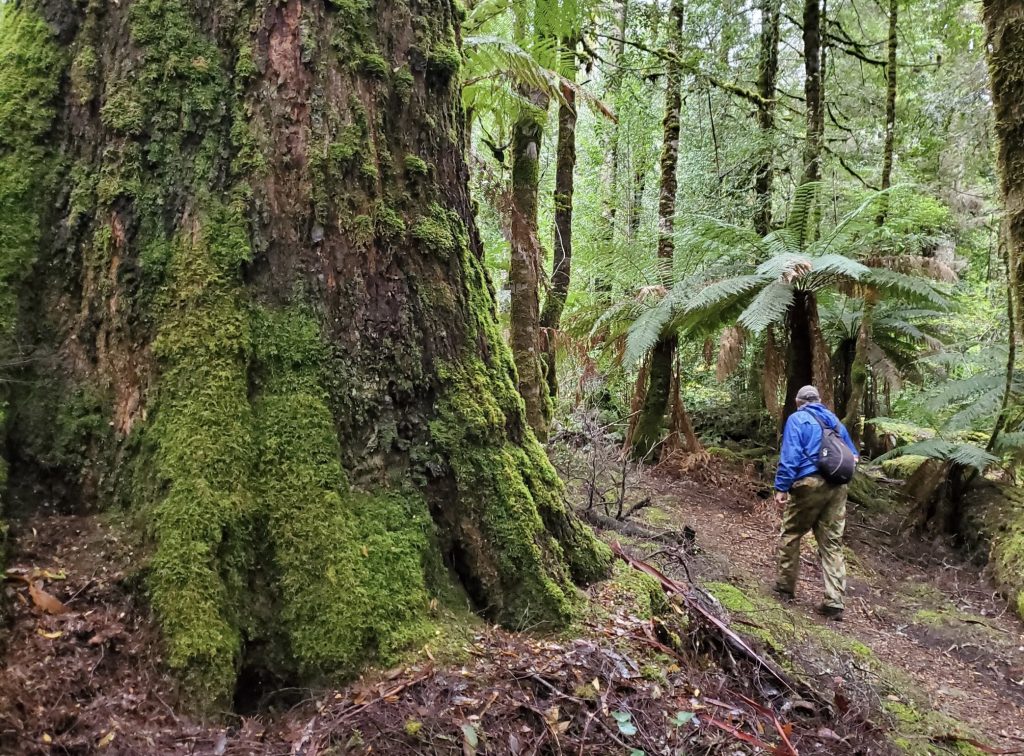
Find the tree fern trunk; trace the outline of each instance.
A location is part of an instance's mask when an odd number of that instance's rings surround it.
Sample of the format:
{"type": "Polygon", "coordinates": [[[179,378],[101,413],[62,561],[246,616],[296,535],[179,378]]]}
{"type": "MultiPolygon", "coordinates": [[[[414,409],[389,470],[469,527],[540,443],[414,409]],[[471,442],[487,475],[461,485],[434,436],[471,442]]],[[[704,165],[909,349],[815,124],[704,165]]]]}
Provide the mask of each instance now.
{"type": "MultiPolygon", "coordinates": [[[[663,141],[660,167],[659,218],[657,255],[662,264],[670,269],[674,253],[674,219],[676,210],[677,176],[681,105],[681,70],[679,62],[673,58],[666,63],[666,75],[665,111],[663,123],[663,141]]],[[[651,454],[663,436],[665,416],[669,408],[671,379],[675,357],[676,335],[665,334],[657,342],[652,353],[647,390],[632,442],[635,455],[642,458],[651,454]]],[[[684,0],[673,0],[671,7],[669,49],[679,55],[684,19],[684,0]]],[[[666,285],[670,285],[671,281],[666,271],[666,285]]]]}
{"type": "Polygon", "coordinates": [[[817,318],[816,301],[813,293],[798,289],[794,294],[794,302],[787,314],[786,324],[788,340],[786,367],[786,397],[783,409],[782,424],[796,409],[796,395],[800,388],[814,383],[814,322],[817,318]]]}
{"type": "Polygon", "coordinates": [[[164,635],[167,662],[181,674],[196,705],[229,706],[238,669],[250,664],[288,681],[352,672],[371,655],[385,661],[408,644],[433,636],[433,598],[451,595],[454,584],[491,619],[517,626],[564,622],[572,615],[575,581],[594,579],[608,568],[608,553],[564,506],[559,481],[527,425],[510,355],[501,337],[470,206],[458,85],[458,8],[448,0],[409,6],[391,0],[236,4],[149,0],[118,4],[26,1],[0,6],[0,101],[21,106],[0,108],[0,301],[6,342],[54,356],[19,373],[6,442],[12,453],[11,481],[70,481],[91,506],[120,502],[145,523],[150,546],[145,588],[164,635]]]}

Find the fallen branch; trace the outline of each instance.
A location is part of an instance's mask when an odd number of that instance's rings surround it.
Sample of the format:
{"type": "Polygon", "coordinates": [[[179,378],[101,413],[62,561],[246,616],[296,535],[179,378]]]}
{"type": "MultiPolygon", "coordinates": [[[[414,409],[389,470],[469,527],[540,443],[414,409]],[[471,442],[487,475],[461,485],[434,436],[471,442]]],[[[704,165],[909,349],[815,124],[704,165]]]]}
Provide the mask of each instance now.
{"type": "MultiPolygon", "coordinates": [[[[725,642],[743,656],[763,669],[784,687],[794,693],[798,693],[798,688],[807,688],[792,680],[778,665],[754,651],[746,641],[729,627],[726,623],[703,606],[685,586],[673,580],[651,565],[627,554],[617,541],[611,547],[614,554],[632,567],[650,576],[659,582],[666,592],[679,597],[691,614],[702,620],[716,630],[725,642]]],[[[814,697],[825,703],[816,693],[814,697]]]]}
{"type": "Polygon", "coordinates": [[[991,747],[971,738],[954,734],[947,734],[945,735],[932,737],[931,740],[938,743],[947,743],[951,744],[964,743],[984,753],[1002,756],[1008,756],[1012,754],[1020,754],[1024,753],[1024,749],[1016,749],[1012,750],[998,749],[991,747]]]}

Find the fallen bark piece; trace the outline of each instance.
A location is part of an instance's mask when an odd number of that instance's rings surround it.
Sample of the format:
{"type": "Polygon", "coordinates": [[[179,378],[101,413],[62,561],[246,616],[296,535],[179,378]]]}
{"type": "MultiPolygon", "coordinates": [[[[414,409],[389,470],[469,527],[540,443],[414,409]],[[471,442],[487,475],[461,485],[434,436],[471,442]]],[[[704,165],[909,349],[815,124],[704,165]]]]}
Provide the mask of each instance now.
{"type": "Polygon", "coordinates": [[[29,582],[28,587],[30,596],[36,606],[45,612],[51,614],[58,615],[67,613],[69,610],[62,602],[51,594],[45,591],[38,582],[34,583],[29,582]]]}

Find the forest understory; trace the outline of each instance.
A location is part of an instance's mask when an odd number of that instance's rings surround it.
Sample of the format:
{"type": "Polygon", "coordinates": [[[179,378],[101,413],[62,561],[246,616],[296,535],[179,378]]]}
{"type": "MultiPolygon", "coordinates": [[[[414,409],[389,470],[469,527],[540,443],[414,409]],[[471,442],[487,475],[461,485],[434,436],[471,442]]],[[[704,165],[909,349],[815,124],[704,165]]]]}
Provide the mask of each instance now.
{"type": "MultiPolygon", "coordinates": [[[[907,510],[886,497],[876,508],[853,507],[847,537],[851,584],[846,620],[836,624],[815,616],[821,580],[809,535],[796,604],[783,606],[770,597],[779,514],[764,496],[766,482],[751,466],[706,456],[680,456],[630,478],[626,497],[640,506],[631,518],[601,536],[686,590],[680,598],[619,559],[611,579],[589,588],[588,611],[570,628],[560,634],[514,633],[480,622],[411,652],[401,665],[368,671],[342,688],[280,688],[253,671],[241,674],[233,713],[214,726],[182,714],[176,684],[163,667],[158,627],[136,596],[142,547],[107,514],[65,514],[46,506],[11,523],[11,550],[6,591],[15,615],[0,677],[0,752],[28,754],[525,754],[754,754],[1019,753],[1024,749],[1024,627],[980,568],[943,541],[898,532],[907,510]],[[695,602],[749,644],[750,657],[690,603],[695,602]]],[[[586,485],[572,496],[584,509],[586,485]]],[[[572,462],[588,463],[577,451],[572,462]]]]}

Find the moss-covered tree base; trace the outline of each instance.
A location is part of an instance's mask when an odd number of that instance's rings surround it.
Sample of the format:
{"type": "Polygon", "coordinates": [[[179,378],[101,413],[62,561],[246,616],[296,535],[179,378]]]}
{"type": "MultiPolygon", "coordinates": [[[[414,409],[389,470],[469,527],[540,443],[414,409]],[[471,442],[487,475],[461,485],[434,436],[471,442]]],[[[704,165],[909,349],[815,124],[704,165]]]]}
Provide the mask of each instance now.
{"type": "Polygon", "coordinates": [[[0,336],[54,356],[47,364],[29,362],[18,382],[18,413],[5,429],[17,479],[49,476],[82,493],[73,505],[123,504],[149,536],[146,589],[164,633],[168,663],[182,676],[197,708],[229,706],[239,668],[256,666],[282,681],[349,675],[370,659],[387,660],[432,636],[439,606],[461,604],[512,627],[555,627],[571,619],[579,602],[576,586],[607,574],[611,555],[564,505],[562,487],[526,420],[511,358],[497,327],[493,292],[484,272],[468,194],[458,90],[458,7],[448,0],[409,6],[397,1],[194,3],[189,0],[143,0],[120,4],[22,1],[0,8],[0,126],[0,198],[0,336]]]}

